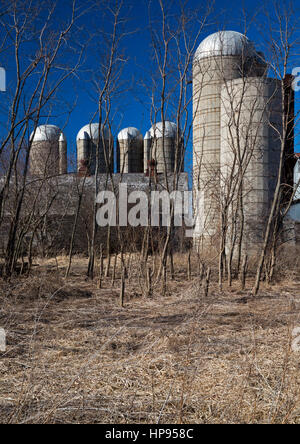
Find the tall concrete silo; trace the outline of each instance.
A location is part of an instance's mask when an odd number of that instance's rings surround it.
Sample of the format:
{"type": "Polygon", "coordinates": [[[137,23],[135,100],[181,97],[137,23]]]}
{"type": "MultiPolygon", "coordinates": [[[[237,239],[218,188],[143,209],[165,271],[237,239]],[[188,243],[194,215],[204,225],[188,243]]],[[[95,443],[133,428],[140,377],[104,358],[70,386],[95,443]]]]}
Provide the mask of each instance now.
{"type": "Polygon", "coordinates": [[[139,130],[133,127],[129,127],[124,129],[118,134],[117,141],[117,152],[120,157],[120,173],[143,173],[144,160],[144,156],[143,137],[139,130]]]}
{"type": "Polygon", "coordinates": [[[61,133],[59,140],[59,173],[62,174],[67,174],[67,143],[65,137],[63,133],[61,133]]]}
{"type": "Polygon", "coordinates": [[[67,170],[67,145],[65,137],[58,126],[46,124],[48,125],[42,125],[36,128],[36,131],[31,134],[30,139],[32,143],[30,155],[30,171],[32,175],[37,176],[49,177],[61,174],[66,174],[67,170]]]}
{"type": "Polygon", "coordinates": [[[241,223],[243,223],[241,248],[249,254],[256,254],[260,249],[263,241],[266,225],[276,186],[279,168],[281,147],[280,136],[282,132],[282,98],[280,81],[274,79],[258,77],[252,77],[245,79],[238,79],[227,81],[221,88],[221,144],[220,167],[221,177],[220,182],[222,191],[225,197],[230,199],[232,208],[229,213],[229,226],[234,220],[231,213],[242,206],[243,221],[239,215],[234,223],[238,225],[237,236],[238,241],[241,223]]]}
{"type": "Polygon", "coordinates": [[[147,156],[147,163],[151,162],[155,162],[156,170],[158,174],[166,172],[169,173],[174,173],[175,170],[179,173],[183,171],[184,167],[183,156],[184,153],[183,148],[183,141],[181,137],[177,145],[177,125],[174,123],[169,121],[165,121],[163,126],[163,122],[160,122],[153,125],[145,137],[144,142],[144,150],[146,144],[147,156]]]}
{"type": "Polygon", "coordinates": [[[256,52],[253,44],[246,36],[234,31],[221,31],[207,37],[200,45],[195,54],[193,64],[193,170],[193,188],[198,197],[197,218],[195,230],[195,241],[209,248],[214,245],[218,245],[218,237],[220,230],[220,159],[221,131],[220,119],[221,107],[221,88],[226,81],[246,77],[250,75],[261,76],[265,74],[265,63],[262,56],[256,52]]]}
{"type": "Polygon", "coordinates": [[[94,175],[96,170],[97,146],[98,148],[98,173],[103,174],[109,171],[113,172],[114,164],[114,157],[113,153],[114,149],[113,139],[110,130],[102,125],[99,133],[99,124],[95,123],[91,123],[84,126],[77,134],[77,166],[79,174],[94,175]]]}

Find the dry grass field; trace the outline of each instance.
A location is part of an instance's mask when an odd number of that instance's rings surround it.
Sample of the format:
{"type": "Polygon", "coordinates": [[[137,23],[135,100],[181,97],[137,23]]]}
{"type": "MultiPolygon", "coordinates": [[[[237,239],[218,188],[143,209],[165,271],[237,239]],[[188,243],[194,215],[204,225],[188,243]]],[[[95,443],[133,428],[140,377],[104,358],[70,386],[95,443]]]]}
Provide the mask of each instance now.
{"type": "Polygon", "coordinates": [[[208,296],[204,297],[195,269],[191,280],[187,280],[178,260],[175,280],[169,280],[167,292],[163,297],[158,287],[151,298],[144,297],[133,266],[131,275],[126,287],[125,305],[122,309],[119,304],[119,278],[112,289],[110,278],[104,279],[102,290],[97,288],[97,282],[83,280],[86,259],[76,257],[69,280],[64,280],[65,259],[61,257],[56,261],[40,261],[31,278],[19,277],[10,282],[0,282],[0,326],[7,331],[7,351],[0,353],[0,422],[5,423],[300,423],[300,352],[292,351],[293,327],[300,327],[300,304],[299,275],[271,287],[263,286],[259,296],[253,300],[250,295],[250,282],[244,292],[236,285],[219,293],[217,285],[212,283],[208,296]]]}

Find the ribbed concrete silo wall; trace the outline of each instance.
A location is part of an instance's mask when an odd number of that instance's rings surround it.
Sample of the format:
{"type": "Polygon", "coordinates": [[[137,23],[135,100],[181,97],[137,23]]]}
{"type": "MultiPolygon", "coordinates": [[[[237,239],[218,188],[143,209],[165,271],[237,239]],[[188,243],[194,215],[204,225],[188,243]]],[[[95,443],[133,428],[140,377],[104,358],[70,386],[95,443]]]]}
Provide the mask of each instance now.
{"type": "MultiPolygon", "coordinates": [[[[112,137],[109,139],[100,140],[99,157],[99,173],[102,174],[114,173],[114,141],[112,137]]],[[[96,144],[97,146],[97,141],[96,144]]]]}
{"type": "Polygon", "coordinates": [[[195,234],[195,242],[200,244],[204,248],[216,245],[220,228],[220,144],[221,140],[220,131],[221,89],[225,81],[241,77],[241,58],[236,56],[217,56],[215,57],[209,57],[194,61],[193,70],[193,117],[194,121],[193,126],[193,179],[194,191],[198,192],[199,202],[199,206],[197,210],[199,218],[196,223],[195,234]]]}
{"type": "Polygon", "coordinates": [[[178,149],[176,147],[176,142],[174,137],[166,137],[163,139],[162,137],[153,140],[152,153],[152,157],[156,162],[156,167],[157,173],[165,173],[165,169],[167,173],[174,173],[175,169],[175,163],[177,160],[177,166],[176,170],[178,173],[183,171],[184,164],[181,160],[183,153],[182,140],[179,144],[178,149]],[[177,149],[177,157],[176,154],[176,148],[177,149]]]}
{"type": "Polygon", "coordinates": [[[116,141],[116,173],[120,173],[120,147],[118,139],[116,141]]]}
{"type": "Polygon", "coordinates": [[[81,139],[77,140],[77,168],[78,172],[86,173],[89,168],[89,157],[90,155],[89,151],[90,147],[90,143],[88,139],[81,139]]]}
{"type": "Polygon", "coordinates": [[[183,137],[179,140],[178,144],[178,148],[176,153],[176,147],[175,145],[174,160],[174,168],[176,164],[176,172],[179,173],[183,172],[184,170],[184,158],[185,152],[184,139],[183,137]]]}
{"type": "Polygon", "coordinates": [[[165,173],[163,172],[172,173],[174,170],[174,159],[175,143],[174,138],[167,137],[163,138],[161,137],[153,140],[153,144],[152,153],[152,157],[156,162],[156,169],[157,173],[165,173]]]}
{"type": "MultiPolygon", "coordinates": [[[[98,143],[98,140],[92,139],[90,142],[90,170],[91,174],[95,174],[96,168],[96,153],[98,149],[98,172],[99,174],[104,173],[107,171],[106,166],[104,150],[102,139],[98,143]]],[[[109,150],[108,146],[106,146],[106,154],[108,157],[109,150]]]]}
{"type": "Polygon", "coordinates": [[[67,174],[67,145],[66,141],[59,141],[59,174],[67,174]]]}
{"type": "Polygon", "coordinates": [[[242,248],[249,253],[259,252],[264,235],[266,224],[273,198],[278,175],[281,148],[280,137],[282,125],[282,107],[280,83],[273,79],[255,78],[230,80],[223,85],[221,93],[221,185],[223,208],[226,202],[232,202],[228,214],[228,228],[235,228],[237,235],[237,244],[242,222],[242,248]],[[237,208],[241,209],[236,212],[237,208]]]}
{"type": "Polygon", "coordinates": [[[127,173],[142,173],[144,169],[144,155],[143,140],[136,138],[129,138],[127,139],[119,140],[120,158],[120,172],[127,173]]]}
{"type": "Polygon", "coordinates": [[[152,142],[150,137],[148,133],[144,139],[144,173],[147,173],[149,165],[148,163],[150,159],[151,151],[151,146],[152,142]]]}
{"type": "Polygon", "coordinates": [[[77,148],[78,170],[86,165],[88,169],[88,175],[92,175],[95,174],[96,168],[96,160],[97,158],[96,153],[98,148],[98,174],[104,174],[109,171],[113,172],[114,159],[113,152],[113,145],[112,141],[105,139],[104,144],[102,140],[98,141],[99,140],[89,140],[79,139],[77,142],[77,148]]]}
{"type": "Polygon", "coordinates": [[[37,176],[47,177],[54,176],[59,174],[59,146],[58,141],[51,141],[46,140],[44,141],[40,141],[32,142],[30,158],[30,171],[32,175],[37,176]]]}
{"type": "Polygon", "coordinates": [[[289,205],[290,200],[293,198],[293,187],[294,183],[293,178],[296,161],[294,150],[295,140],[295,93],[293,85],[294,80],[294,76],[290,74],[286,74],[283,82],[284,90],[284,110],[286,121],[286,130],[287,130],[285,147],[284,164],[282,177],[283,181],[283,191],[282,201],[284,205],[289,205]]]}

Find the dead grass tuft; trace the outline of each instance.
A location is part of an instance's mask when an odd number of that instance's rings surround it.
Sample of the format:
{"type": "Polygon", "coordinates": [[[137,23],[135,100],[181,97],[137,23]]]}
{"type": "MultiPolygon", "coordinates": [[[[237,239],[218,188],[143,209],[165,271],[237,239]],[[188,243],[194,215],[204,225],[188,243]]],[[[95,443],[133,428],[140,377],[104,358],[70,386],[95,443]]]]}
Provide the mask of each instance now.
{"type": "Polygon", "coordinates": [[[126,287],[125,307],[119,308],[119,276],[112,290],[110,279],[104,279],[102,290],[97,289],[97,283],[83,280],[86,263],[85,258],[75,258],[72,276],[67,281],[63,279],[64,258],[51,265],[57,270],[49,273],[47,261],[41,262],[30,279],[21,277],[10,283],[0,282],[0,326],[7,330],[8,350],[0,355],[0,419],[2,423],[272,423],[300,423],[299,384],[299,353],[291,351],[293,326],[300,326],[299,312],[300,304],[299,281],[293,280],[263,288],[259,298],[249,298],[249,288],[241,292],[237,283],[220,293],[213,282],[208,297],[203,297],[194,265],[192,280],[186,281],[184,267],[176,260],[176,280],[168,282],[168,291],[164,297],[156,287],[152,298],[143,298],[133,269],[130,282],[126,287]]]}

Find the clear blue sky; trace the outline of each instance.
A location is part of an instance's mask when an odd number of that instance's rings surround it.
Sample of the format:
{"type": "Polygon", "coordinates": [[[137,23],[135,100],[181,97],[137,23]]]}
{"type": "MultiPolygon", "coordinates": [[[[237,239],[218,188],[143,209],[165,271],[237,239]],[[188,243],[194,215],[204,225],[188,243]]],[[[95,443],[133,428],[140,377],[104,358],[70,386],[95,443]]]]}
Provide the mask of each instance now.
{"type": "MultiPolygon", "coordinates": [[[[149,29],[149,18],[148,13],[150,9],[151,17],[154,21],[157,16],[158,22],[161,15],[158,0],[150,2],[146,0],[126,0],[125,14],[129,19],[126,28],[135,32],[124,40],[124,50],[129,59],[125,74],[130,80],[131,90],[120,98],[119,108],[114,122],[116,130],[129,126],[136,126],[144,133],[149,129],[150,121],[149,99],[143,85],[150,81],[151,71],[151,39],[149,29]]],[[[254,41],[258,49],[266,51],[263,34],[264,30],[262,0],[246,0],[242,2],[238,0],[216,0],[213,7],[213,11],[209,18],[208,25],[199,38],[199,42],[208,35],[220,29],[229,29],[244,32],[246,21],[248,37],[254,41]],[[243,7],[246,15],[241,11],[243,7]]],[[[90,119],[94,111],[94,105],[91,100],[90,94],[86,94],[83,88],[80,92],[78,105],[74,112],[66,129],[67,136],[69,141],[74,141],[78,130],[90,119]]],[[[198,11],[197,15],[200,21],[202,17],[201,6],[205,3],[200,0],[191,0],[186,2],[186,9],[198,11]]],[[[173,1],[168,0],[168,12],[176,14],[181,2],[177,0],[173,1]]],[[[186,158],[186,167],[190,170],[192,154],[191,141],[188,146],[186,158]]],[[[197,33],[196,16],[195,25],[191,32],[197,33]]],[[[271,6],[269,14],[273,13],[271,6]]]]}
{"type": "MultiPolygon", "coordinates": [[[[150,128],[150,104],[149,95],[144,84],[149,86],[153,64],[151,57],[151,42],[148,13],[150,8],[152,20],[159,20],[160,14],[159,4],[157,0],[148,1],[144,0],[124,0],[123,15],[128,19],[126,23],[126,31],[132,33],[122,40],[122,48],[128,60],[122,76],[125,91],[120,91],[120,95],[114,99],[112,110],[114,117],[114,129],[116,134],[120,129],[129,126],[136,126],[143,134],[150,128]]],[[[85,55],[85,60],[78,77],[66,82],[59,96],[60,103],[55,111],[56,116],[47,122],[63,127],[68,140],[69,152],[75,152],[76,135],[80,128],[90,121],[97,108],[96,102],[97,96],[92,85],[92,80],[99,67],[103,46],[100,37],[93,39],[88,51],[85,55]],[[68,118],[66,111],[74,107],[68,118]]],[[[206,28],[199,38],[199,42],[211,33],[221,29],[235,30],[241,32],[245,30],[243,22],[242,5],[245,9],[248,25],[247,34],[254,42],[257,48],[266,52],[264,45],[264,24],[261,20],[261,12],[262,2],[258,0],[245,0],[243,4],[238,0],[216,0],[206,28]]],[[[109,29],[107,17],[88,14],[82,18],[80,24],[82,28],[79,35],[85,37],[87,31],[95,35],[100,29],[105,31],[109,29]]],[[[2,58],[0,52],[0,64],[7,69],[7,75],[8,87],[13,89],[14,80],[13,61],[2,58]]],[[[70,9],[70,0],[60,0],[56,14],[58,18],[65,16],[70,9]]],[[[197,11],[205,3],[200,0],[188,0],[185,8],[197,11]]],[[[170,13],[176,15],[182,2],[169,0],[167,4],[170,13]]],[[[191,164],[191,143],[189,143],[186,162],[187,170],[191,164]]],[[[191,33],[197,33],[197,20],[195,16],[195,24],[191,28],[191,33]]],[[[4,100],[0,109],[1,114],[0,122],[4,123],[3,106],[4,100]]],[[[89,0],[80,0],[81,8],[89,4],[89,0]]],[[[202,14],[199,10],[198,19],[202,19],[202,14]]],[[[271,6],[269,14],[273,14],[271,6]]],[[[42,118],[40,123],[44,123],[42,118]]]]}

